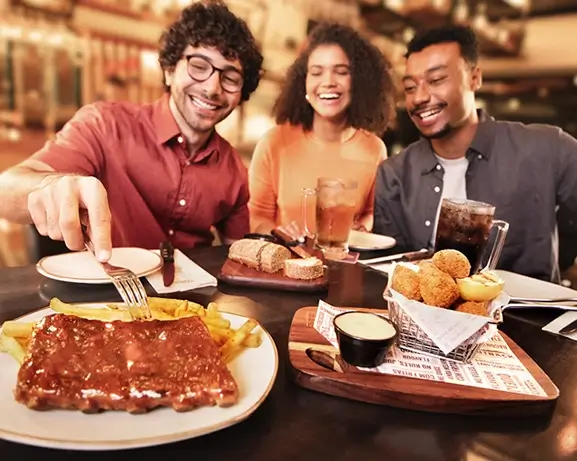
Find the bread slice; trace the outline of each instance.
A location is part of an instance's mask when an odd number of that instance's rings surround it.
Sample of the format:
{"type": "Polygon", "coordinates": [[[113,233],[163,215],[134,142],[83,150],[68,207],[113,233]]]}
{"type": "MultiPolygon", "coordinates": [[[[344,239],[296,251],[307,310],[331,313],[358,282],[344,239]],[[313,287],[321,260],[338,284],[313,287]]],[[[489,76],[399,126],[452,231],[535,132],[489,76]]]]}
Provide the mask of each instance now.
{"type": "Polygon", "coordinates": [[[291,253],[286,247],[269,242],[249,239],[242,239],[233,243],[229,249],[228,257],[231,259],[254,269],[270,273],[274,273],[280,271],[283,267],[285,260],[291,258],[291,253]]]}
{"type": "Polygon", "coordinates": [[[291,253],[286,247],[271,243],[264,247],[260,256],[260,270],[269,273],[275,273],[283,269],[285,261],[291,258],[291,253]]]}
{"type": "Polygon", "coordinates": [[[309,257],[311,258],[297,259],[288,259],[284,261],[284,275],[290,278],[305,280],[310,280],[322,277],[324,272],[323,263],[321,260],[315,257],[309,257]]]}

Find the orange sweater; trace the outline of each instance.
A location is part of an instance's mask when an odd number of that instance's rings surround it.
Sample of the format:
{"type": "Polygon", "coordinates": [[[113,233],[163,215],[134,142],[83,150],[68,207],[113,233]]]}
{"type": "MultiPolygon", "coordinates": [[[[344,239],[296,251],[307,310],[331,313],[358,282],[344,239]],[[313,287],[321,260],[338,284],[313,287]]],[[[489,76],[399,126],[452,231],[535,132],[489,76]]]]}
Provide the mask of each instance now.
{"type": "MultiPolygon", "coordinates": [[[[274,227],[296,221],[303,226],[301,198],[303,188],[315,188],[319,176],[357,181],[357,200],[355,221],[363,224],[368,230],[372,230],[373,218],[374,184],[377,167],[386,157],[386,148],[382,140],[373,134],[359,129],[350,139],[343,143],[322,141],[311,132],[304,132],[302,128],[289,125],[281,125],[270,130],[258,143],[255,149],[249,170],[250,199],[249,204],[251,231],[270,232],[274,227]]],[[[309,208],[309,216],[314,216],[309,208]]]]}

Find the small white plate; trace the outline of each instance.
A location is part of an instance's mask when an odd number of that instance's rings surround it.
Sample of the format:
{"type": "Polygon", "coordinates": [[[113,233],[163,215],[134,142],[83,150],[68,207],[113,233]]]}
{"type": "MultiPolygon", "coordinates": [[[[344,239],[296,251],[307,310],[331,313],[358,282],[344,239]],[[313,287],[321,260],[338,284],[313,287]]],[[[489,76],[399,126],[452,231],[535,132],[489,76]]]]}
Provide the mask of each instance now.
{"type": "MultiPolygon", "coordinates": [[[[83,450],[116,450],[159,445],[192,438],[214,432],[241,422],[250,416],[263,402],[272,388],[278,371],[278,353],[273,340],[267,331],[259,325],[254,331],[261,331],[262,343],[258,348],[246,348],[228,366],[239,387],[239,401],[235,405],[225,408],[217,407],[201,407],[188,412],[179,413],[169,408],[160,408],[145,414],[134,415],[124,412],[109,411],[97,414],[85,414],[78,411],[65,410],[34,411],[15,401],[13,394],[19,366],[12,356],[0,352],[0,431],[0,438],[15,442],[49,448],[83,450]]],[[[51,309],[46,308],[23,317],[18,321],[27,322],[36,321],[47,315],[54,313],[51,309]]],[[[234,314],[222,313],[224,318],[229,319],[233,328],[237,328],[246,321],[246,317],[234,314]]],[[[104,304],[83,304],[84,307],[105,307],[104,304]]]]}
{"type": "MultiPolygon", "coordinates": [[[[505,289],[510,296],[516,298],[552,299],[559,298],[577,298],[577,291],[563,286],[504,270],[495,270],[505,283],[505,289]]],[[[572,311],[577,311],[577,303],[573,302],[567,302],[551,303],[534,301],[526,304],[513,302],[507,309],[524,309],[523,305],[530,306],[547,306],[572,311]]]]}
{"type": "Polygon", "coordinates": [[[351,230],[348,243],[350,249],[357,251],[385,250],[394,247],[396,243],[395,239],[391,237],[383,235],[351,230]]]}
{"type": "MultiPolygon", "coordinates": [[[[39,273],[51,279],[72,283],[101,284],[111,283],[110,279],[92,254],[86,251],[49,256],[41,259],[36,266],[39,273]]],[[[163,264],[162,258],[157,254],[149,250],[141,248],[123,247],[125,248],[113,248],[110,263],[114,265],[131,269],[139,278],[155,272],[161,268],[163,264]]]]}

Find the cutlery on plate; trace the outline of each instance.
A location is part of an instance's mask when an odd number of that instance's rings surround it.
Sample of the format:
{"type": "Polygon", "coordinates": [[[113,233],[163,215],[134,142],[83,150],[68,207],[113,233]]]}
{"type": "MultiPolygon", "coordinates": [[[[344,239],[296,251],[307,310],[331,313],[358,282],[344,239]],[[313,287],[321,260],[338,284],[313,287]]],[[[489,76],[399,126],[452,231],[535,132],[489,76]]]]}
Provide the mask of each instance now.
{"type": "Polygon", "coordinates": [[[564,302],[577,303],[577,297],[573,297],[551,298],[535,298],[515,297],[511,297],[510,301],[514,303],[562,303],[564,302]]]}
{"type": "Polygon", "coordinates": [[[577,311],[577,305],[569,305],[546,303],[540,303],[542,304],[534,303],[516,303],[510,303],[504,306],[503,305],[503,309],[507,309],[511,308],[516,309],[555,309],[567,311],[577,311]]]}
{"type": "Polygon", "coordinates": [[[163,281],[165,287],[171,286],[174,281],[175,274],[174,253],[174,248],[171,242],[166,240],[161,243],[160,249],[160,253],[163,260],[163,265],[162,269],[163,281]]]}
{"type": "Polygon", "coordinates": [[[510,303],[503,306],[503,309],[557,309],[563,311],[577,311],[577,303],[573,306],[565,304],[556,304],[546,303],[540,304],[532,303],[534,304],[526,303],[510,303]]]}
{"type": "Polygon", "coordinates": [[[126,305],[131,316],[135,320],[147,320],[153,318],[148,304],[147,295],[142,283],[135,273],[127,268],[113,265],[107,262],[103,263],[97,260],[95,254],[92,242],[88,234],[86,226],[82,225],[82,231],[84,239],[84,244],[87,250],[92,253],[112,282],[126,305]]]}
{"type": "Polygon", "coordinates": [[[373,258],[371,259],[359,260],[359,263],[366,265],[389,262],[408,262],[426,259],[432,256],[433,252],[426,249],[422,249],[417,251],[402,253],[386,256],[373,258]]]}

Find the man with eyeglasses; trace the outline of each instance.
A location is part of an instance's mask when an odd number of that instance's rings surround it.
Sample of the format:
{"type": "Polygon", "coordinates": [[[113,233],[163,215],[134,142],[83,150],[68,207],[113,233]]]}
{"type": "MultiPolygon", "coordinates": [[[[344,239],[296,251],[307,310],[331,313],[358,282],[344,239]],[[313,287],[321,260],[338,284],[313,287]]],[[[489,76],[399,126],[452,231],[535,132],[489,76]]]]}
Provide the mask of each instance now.
{"type": "Polygon", "coordinates": [[[153,104],[141,106],[127,102],[108,103],[100,102],[82,107],[56,136],[30,158],[0,176],[0,218],[24,223],[33,221],[40,234],[64,241],[69,249],[78,250],[83,248],[81,221],[86,224],[99,260],[108,261],[112,247],[131,246],[156,249],[162,240],[170,239],[176,248],[187,248],[211,244],[214,238],[210,228],[215,227],[224,244],[240,238],[249,231],[247,170],[237,153],[215,130],[215,125],[226,118],[242,102],[246,101],[258,86],[263,58],[254,39],[245,22],[236,16],[222,3],[197,2],[183,10],[180,17],[162,36],[159,58],[166,94],[153,104]]]}

